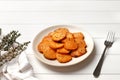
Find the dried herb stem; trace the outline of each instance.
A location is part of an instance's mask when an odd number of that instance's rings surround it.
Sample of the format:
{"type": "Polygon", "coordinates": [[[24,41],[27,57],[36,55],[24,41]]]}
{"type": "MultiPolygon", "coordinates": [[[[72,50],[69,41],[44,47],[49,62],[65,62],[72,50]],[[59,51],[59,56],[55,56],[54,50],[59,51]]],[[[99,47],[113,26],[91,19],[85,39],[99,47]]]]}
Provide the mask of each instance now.
{"type": "Polygon", "coordinates": [[[19,31],[11,31],[10,33],[3,37],[0,43],[0,66],[1,66],[7,62],[11,61],[13,59],[17,56],[22,52],[25,50],[26,50],[27,47],[30,42],[31,41],[25,42],[22,44],[16,41],[16,40],[21,34],[17,32],[19,31]],[[2,55],[1,56],[1,51],[7,51],[7,53],[2,55]],[[14,44],[17,44],[17,46],[14,46],[14,44]]]}

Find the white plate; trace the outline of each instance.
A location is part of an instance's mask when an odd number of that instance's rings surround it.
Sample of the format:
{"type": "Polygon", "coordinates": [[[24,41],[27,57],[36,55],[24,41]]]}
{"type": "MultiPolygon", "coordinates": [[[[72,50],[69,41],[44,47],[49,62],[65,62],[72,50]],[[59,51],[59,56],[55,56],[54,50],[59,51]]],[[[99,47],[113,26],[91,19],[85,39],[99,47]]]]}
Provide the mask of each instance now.
{"type": "Polygon", "coordinates": [[[49,27],[38,33],[33,42],[33,50],[35,54],[36,57],[42,62],[49,65],[56,66],[68,66],[76,64],[82,61],[88,57],[92,52],[94,47],[94,43],[92,37],[85,31],[79,27],[68,25],[55,25],[57,26],[53,26],[49,27]],[[41,55],[40,53],[37,49],[37,47],[40,42],[44,36],[58,28],[61,28],[59,27],[64,27],[69,29],[70,32],[82,32],[83,33],[85,37],[85,41],[87,45],[87,53],[80,57],[76,58],[71,58],[73,59],[69,62],[65,63],[61,63],[56,60],[49,60],[44,57],[42,53],[41,55]]]}

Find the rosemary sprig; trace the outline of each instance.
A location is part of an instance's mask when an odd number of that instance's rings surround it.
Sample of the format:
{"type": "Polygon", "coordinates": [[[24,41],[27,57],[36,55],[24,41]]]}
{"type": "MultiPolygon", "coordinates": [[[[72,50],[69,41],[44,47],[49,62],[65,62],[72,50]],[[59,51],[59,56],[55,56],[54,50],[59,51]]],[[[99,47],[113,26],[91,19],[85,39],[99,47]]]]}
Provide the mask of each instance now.
{"type": "Polygon", "coordinates": [[[13,59],[17,56],[22,52],[25,50],[26,50],[27,47],[30,42],[31,41],[25,42],[22,44],[16,41],[16,40],[21,34],[17,32],[19,31],[11,31],[10,33],[3,37],[0,43],[0,52],[3,51],[7,51],[7,53],[0,56],[0,67],[7,62],[11,61],[13,59]],[[17,46],[14,46],[14,44],[17,44],[17,46]]]}
{"type": "Polygon", "coordinates": [[[20,54],[22,52],[25,50],[26,50],[27,47],[30,42],[26,42],[22,44],[19,44],[18,46],[14,48],[12,46],[12,48],[8,50],[7,54],[3,54],[1,57],[1,61],[2,63],[0,65],[1,66],[5,63],[10,61],[20,54]]]}
{"type": "Polygon", "coordinates": [[[0,44],[0,50],[2,50],[6,51],[12,46],[15,41],[16,43],[16,39],[22,34],[18,33],[18,31],[11,31],[10,33],[3,37],[2,42],[0,44]]]}

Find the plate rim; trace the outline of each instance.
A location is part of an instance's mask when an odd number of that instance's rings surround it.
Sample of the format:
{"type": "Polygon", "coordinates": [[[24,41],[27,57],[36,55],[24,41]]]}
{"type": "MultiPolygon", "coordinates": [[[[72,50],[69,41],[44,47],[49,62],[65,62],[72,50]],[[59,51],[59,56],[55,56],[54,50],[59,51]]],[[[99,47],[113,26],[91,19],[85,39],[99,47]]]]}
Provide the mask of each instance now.
{"type": "MultiPolygon", "coordinates": [[[[43,63],[51,66],[62,67],[74,65],[80,63],[86,59],[92,54],[94,47],[94,41],[91,35],[86,31],[82,28],[75,25],[76,26],[72,25],[52,25],[54,26],[49,26],[45,28],[39,32],[37,34],[34,38],[33,41],[32,45],[32,49],[36,58],[41,62],[43,63]],[[70,62],[64,63],[59,63],[62,65],[57,65],[51,64],[40,59],[38,58],[40,58],[35,50],[36,46],[34,46],[35,41],[40,34],[46,30],[49,29],[53,28],[53,29],[54,31],[55,29],[54,28],[58,29],[57,28],[61,27],[59,26],[63,26],[68,28],[69,27],[73,27],[78,28],[82,31],[79,32],[83,32],[87,34],[87,36],[88,34],[92,41],[92,48],[90,52],[89,50],[89,54],[84,58],[78,62],[70,64],[67,64],[70,62]]],[[[46,57],[45,59],[47,60],[46,57]]],[[[42,53],[41,55],[43,55],[42,53]]],[[[39,42],[40,42],[40,41],[39,40],[39,42]]],[[[49,61],[50,61],[50,60],[49,59],[49,61]]],[[[52,61],[52,60],[51,59],[51,61],[52,61]]],[[[52,30],[51,30],[51,31],[52,31],[52,30]]]]}

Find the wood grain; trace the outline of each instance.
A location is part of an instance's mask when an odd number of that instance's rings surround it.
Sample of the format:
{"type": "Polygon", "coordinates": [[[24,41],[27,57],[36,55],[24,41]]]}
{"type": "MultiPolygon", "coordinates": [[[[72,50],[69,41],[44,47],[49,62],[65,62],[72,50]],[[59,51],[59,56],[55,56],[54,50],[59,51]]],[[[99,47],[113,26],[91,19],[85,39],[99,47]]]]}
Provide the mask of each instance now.
{"type": "MultiPolygon", "coordinates": [[[[12,30],[19,30],[22,35],[18,40],[22,42],[30,40],[31,42],[31,43],[26,51],[30,61],[33,67],[36,78],[37,77],[41,80],[45,80],[49,79],[54,80],[74,80],[72,79],[79,80],[95,80],[95,79],[92,74],[93,71],[98,62],[99,59],[104,48],[104,44],[103,43],[106,37],[107,32],[111,30],[116,32],[116,35],[115,42],[111,48],[109,50],[106,56],[106,58],[104,62],[101,75],[97,80],[120,80],[120,63],[119,65],[120,57],[120,28],[120,1],[118,0],[0,0],[0,28],[2,28],[5,34],[12,30]],[[46,28],[53,25],[59,25],[57,24],[62,24],[73,25],[78,26],[84,29],[88,32],[90,33],[94,40],[95,44],[95,48],[93,52],[86,60],[81,63],[77,64],[77,65],[65,68],[56,68],[49,66],[46,65],[40,62],[36,59],[32,50],[32,42],[35,36],[41,31],[46,28]]],[[[6,80],[3,78],[1,78],[1,80],[6,80]]]]}

